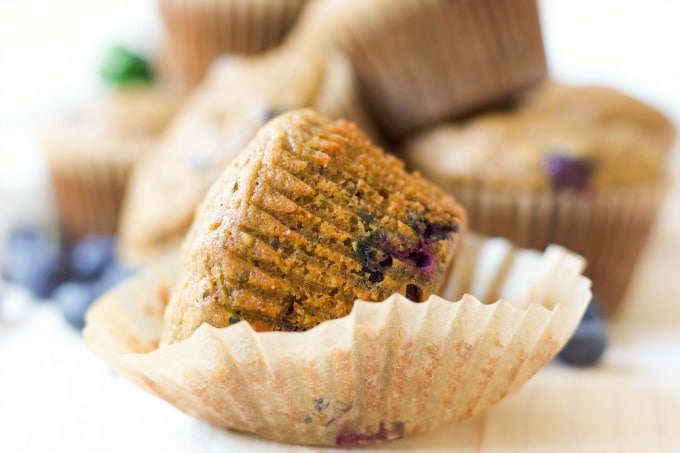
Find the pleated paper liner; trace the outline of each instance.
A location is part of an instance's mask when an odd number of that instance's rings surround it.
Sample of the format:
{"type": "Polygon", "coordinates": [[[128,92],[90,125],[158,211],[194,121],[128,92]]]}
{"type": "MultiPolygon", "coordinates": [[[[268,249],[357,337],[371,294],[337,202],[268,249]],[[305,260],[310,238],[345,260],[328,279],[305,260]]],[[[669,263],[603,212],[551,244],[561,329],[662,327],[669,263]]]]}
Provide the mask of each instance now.
{"type": "Polygon", "coordinates": [[[105,295],[90,308],[84,333],[86,344],[125,377],[187,413],[218,426],[255,433],[263,437],[287,443],[327,445],[352,445],[388,440],[425,432],[479,413],[521,385],[558,352],[575,329],[591,297],[589,280],[581,275],[584,259],[558,246],[550,246],[545,253],[517,249],[504,240],[487,240],[471,235],[466,237],[447,291],[453,302],[434,296],[419,305],[396,294],[379,304],[357,301],[350,315],[323,323],[307,332],[254,332],[245,321],[220,330],[204,323],[188,340],[158,348],[163,323],[163,311],[177,274],[176,258],[158,264],[105,295]],[[479,293],[487,304],[466,293],[479,293]]]}
{"type": "Polygon", "coordinates": [[[307,0],[226,0],[204,1],[182,0],[158,0],[161,13],[166,26],[168,49],[184,80],[189,85],[195,85],[201,80],[214,60],[222,54],[252,54],[259,53],[278,44],[293,25],[297,17],[307,0]]]}
{"type": "Polygon", "coordinates": [[[472,229],[488,235],[508,238],[518,246],[541,250],[551,243],[559,244],[585,257],[588,263],[585,274],[593,280],[593,291],[603,312],[612,316],[620,307],[665,195],[667,186],[664,181],[625,188],[609,188],[590,193],[579,194],[571,191],[554,192],[550,190],[521,192],[479,187],[460,187],[452,185],[446,188],[466,207],[472,229]]]}
{"type": "Polygon", "coordinates": [[[59,214],[60,222],[68,238],[74,240],[88,234],[98,234],[111,235],[116,233],[119,215],[132,164],[113,155],[105,156],[94,156],[74,162],[64,158],[53,156],[48,151],[48,158],[54,194],[59,214]]]}
{"type": "Polygon", "coordinates": [[[347,7],[339,16],[344,33],[337,33],[340,47],[350,56],[374,115],[391,138],[399,139],[416,130],[443,119],[462,115],[493,103],[500,102],[544,77],[547,72],[538,13],[535,0],[483,0],[473,1],[455,0],[446,2],[431,1],[387,1],[357,2],[347,7]]]}

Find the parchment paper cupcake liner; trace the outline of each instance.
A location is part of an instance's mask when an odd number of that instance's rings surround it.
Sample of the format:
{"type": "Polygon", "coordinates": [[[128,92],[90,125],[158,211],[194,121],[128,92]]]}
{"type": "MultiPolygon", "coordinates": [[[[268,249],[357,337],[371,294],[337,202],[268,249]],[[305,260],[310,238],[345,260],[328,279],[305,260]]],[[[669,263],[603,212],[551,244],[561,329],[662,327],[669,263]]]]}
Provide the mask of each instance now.
{"type": "Polygon", "coordinates": [[[384,0],[352,4],[339,14],[343,32],[335,34],[341,47],[350,57],[375,116],[391,138],[399,139],[411,132],[445,118],[466,114],[492,103],[506,100],[509,96],[543,78],[547,71],[537,9],[535,0],[415,1],[388,2],[384,0]]]}
{"type": "Polygon", "coordinates": [[[466,207],[470,220],[471,228],[483,234],[508,238],[519,246],[541,250],[551,243],[559,244],[585,257],[588,263],[585,274],[593,280],[593,291],[603,312],[608,315],[614,314],[623,302],[626,290],[655,221],[666,190],[666,183],[660,182],[626,188],[609,188],[581,195],[570,191],[555,193],[550,190],[520,192],[509,190],[478,187],[463,188],[452,185],[447,189],[466,207]]]}
{"type": "Polygon", "coordinates": [[[194,85],[200,81],[215,58],[223,54],[251,54],[261,52],[279,43],[291,27],[307,0],[227,0],[205,1],[179,0],[158,0],[161,13],[166,26],[169,52],[187,84],[194,85]]]}
{"type": "Polygon", "coordinates": [[[204,323],[188,340],[157,348],[163,325],[163,310],[177,272],[175,257],[153,267],[104,296],[87,313],[86,344],[124,376],[185,412],[216,425],[251,432],[270,439],[290,443],[329,445],[353,445],[393,439],[424,432],[478,413],[521,385],[558,352],[575,329],[590,299],[589,280],[580,274],[585,260],[557,246],[550,246],[545,253],[516,249],[504,240],[488,240],[467,236],[446,294],[461,298],[454,303],[435,296],[418,305],[396,294],[381,303],[358,302],[349,316],[320,324],[307,332],[254,332],[245,321],[220,330],[204,323]],[[491,303],[498,295],[504,298],[486,305],[471,295],[460,296],[470,290],[491,303]]]}

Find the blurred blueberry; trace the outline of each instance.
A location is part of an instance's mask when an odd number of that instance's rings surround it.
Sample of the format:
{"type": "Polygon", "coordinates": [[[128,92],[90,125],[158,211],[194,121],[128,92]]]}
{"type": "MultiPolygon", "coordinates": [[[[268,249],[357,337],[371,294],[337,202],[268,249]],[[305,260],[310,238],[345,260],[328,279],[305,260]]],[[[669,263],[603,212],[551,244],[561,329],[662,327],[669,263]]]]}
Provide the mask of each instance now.
{"type": "Polygon", "coordinates": [[[83,328],[84,324],[84,315],[87,309],[95,298],[94,286],[90,283],[80,283],[71,281],[62,284],[57,287],[52,296],[66,321],[75,328],[79,330],[83,328]]]}
{"type": "Polygon", "coordinates": [[[124,280],[134,274],[134,269],[122,265],[116,262],[112,262],[109,266],[106,267],[98,280],[94,283],[95,295],[98,297],[124,280]]]}
{"type": "Polygon", "coordinates": [[[607,338],[606,327],[596,308],[597,303],[594,299],[589,305],[580,323],[572,337],[558,355],[561,360],[569,364],[579,366],[586,366],[595,364],[602,357],[607,345],[607,338]]]}
{"type": "Polygon", "coordinates": [[[555,190],[560,190],[570,188],[581,191],[588,187],[593,170],[592,162],[563,154],[553,154],[546,157],[544,161],[544,170],[549,177],[555,190]]]}
{"type": "Polygon", "coordinates": [[[98,278],[108,265],[114,260],[115,248],[115,241],[113,237],[105,236],[92,235],[84,237],[78,241],[71,251],[70,258],[71,265],[76,279],[89,281],[98,278]]]}
{"type": "Polygon", "coordinates": [[[24,228],[16,230],[10,233],[6,244],[2,272],[3,277],[9,282],[23,286],[33,293],[36,297],[43,298],[48,297],[54,288],[69,276],[69,265],[66,253],[57,239],[40,230],[24,228]]]}

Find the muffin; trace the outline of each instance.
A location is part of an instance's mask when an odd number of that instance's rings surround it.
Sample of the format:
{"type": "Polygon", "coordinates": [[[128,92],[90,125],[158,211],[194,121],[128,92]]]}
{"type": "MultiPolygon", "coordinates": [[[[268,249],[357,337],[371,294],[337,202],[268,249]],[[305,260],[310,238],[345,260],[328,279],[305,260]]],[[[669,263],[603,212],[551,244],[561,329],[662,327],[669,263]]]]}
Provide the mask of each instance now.
{"type": "Polygon", "coordinates": [[[303,49],[275,50],[262,57],[232,58],[220,60],[161,140],[156,150],[134,170],[130,192],[125,201],[121,224],[120,253],[124,260],[135,263],[148,262],[164,251],[176,247],[186,232],[193,218],[195,208],[224,168],[255,134],[262,125],[277,114],[294,108],[312,107],[327,115],[355,120],[367,130],[371,130],[370,119],[364,112],[357,93],[349,62],[337,52],[329,52],[323,55],[303,49]]]}
{"type": "Polygon", "coordinates": [[[281,115],[266,125],[209,190],[180,254],[167,256],[96,302],[87,313],[86,344],[130,380],[188,413],[218,426],[242,430],[282,442],[342,446],[372,443],[418,434],[479,413],[522,384],[559,351],[576,327],[590,299],[589,281],[581,275],[585,260],[554,245],[544,253],[517,250],[506,241],[469,237],[459,244],[466,216],[455,200],[417,174],[408,174],[398,159],[379,150],[349,121],[329,119],[306,109],[281,115]],[[450,302],[430,294],[442,291],[461,300],[450,302]],[[449,275],[455,249],[457,253],[454,274],[449,275]],[[468,293],[477,293],[488,305],[468,293]]]}
{"type": "Polygon", "coordinates": [[[60,220],[67,237],[74,239],[87,234],[113,234],[117,231],[118,219],[130,172],[134,163],[153,148],[157,139],[179,107],[181,100],[175,93],[162,87],[136,84],[126,86],[109,91],[77,112],[54,123],[44,134],[44,146],[60,220]]]}
{"type": "Polygon", "coordinates": [[[477,1],[405,0],[399,1],[385,0],[363,1],[325,0],[310,5],[311,9],[301,20],[305,33],[299,32],[300,37],[330,41],[348,55],[354,67],[371,111],[387,135],[396,141],[417,130],[447,118],[458,117],[506,100],[545,77],[547,71],[536,0],[489,0],[477,1]]]}
{"type": "MultiPolygon", "coordinates": [[[[606,313],[613,314],[623,298],[626,287],[653,223],[666,187],[664,157],[667,152],[668,122],[658,112],[611,90],[562,86],[560,98],[543,98],[540,90],[516,111],[484,115],[461,125],[445,124],[412,139],[404,148],[402,156],[410,165],[457,197],[469,211],[471,228],[485,234],[507,237],[520,246],[541,249],[550,243],[558,243],[584,256],[588,262],[587,274],[593,279],[595,295],[606,313]]],[[[553,89],[542,92],[553,96],[553,89]]]]}
{"type": "Polygon", "coordinates": [[[380,303],[356,301],[349,316],[327,321],[305,332],[255,332],[247,321],[219,329],[205,323],[186,340],[158,347],[164,326],[163,309],[179,276],[176,256],[146,269],[96,302],[89,310],[84,335],[86,345],[129,380],[185,412],[214,425],[249,432],[280,442],[348,447],[417,435],[480,413],[523,384],[555,356],[573,332],[591,297],[588,280],[580,275],[584,260],[554,245],[544,253],[517,249],[501,239],[485,240],[466,233],[447,288],[448,301],[435,296],[416,304],[397,294],[380,303]]]}
{"type": "Polygon", "coordinates": [[[182,0],[157,0],[166,30],[167,48],[181,78],[187,85],[194,85],[200,82],[215,59],[225,54],[236,54],[240,55],[260,53],[276,45],[281,41],[292,26],[307,0],[219,0],[210,2],[182,0]]]}
{"type": "Polygon", "coordinates": [[[166,331],[164,338],[167,343],[187,339],[203,322],[221,328],[245,319],[256,330],[306,330],[326,320],[346,316],[351,311],[354,300],[380,301],[397,292],[418,303],[441,290],[459,238],[465,228],[465,213],[455,200],[419,176],[404,172],[402,162],[373,145],[355,125],[343,120],[333,121],[310,110],[302,110],[284,114],[267,124],[211,188],[187,238],[182,258],[184,273],[166,311],[166,331]]]}
{"type": "Polygon", "coordinates": [[[617,90],[604,86],[591,85],[581,86],[571,86],[552,81],[548,81],[527,92],[521,102],[521,107],[523,111],[535,114],[556,117],[585,126],[591,125],[615,130],[621,134],[641,132],[648,135],[651,140],[655,141],[659,149],[669,150],[675,138],[675,129],[671,121],[660,112],[640,101],[617,90]]]}

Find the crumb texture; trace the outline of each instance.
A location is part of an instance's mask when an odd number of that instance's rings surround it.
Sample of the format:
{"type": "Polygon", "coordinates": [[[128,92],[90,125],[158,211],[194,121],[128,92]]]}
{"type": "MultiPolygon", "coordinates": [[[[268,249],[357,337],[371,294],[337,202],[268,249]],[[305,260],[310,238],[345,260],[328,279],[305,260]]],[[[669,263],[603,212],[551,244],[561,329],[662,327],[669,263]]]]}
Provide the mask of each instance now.
{"type": "Polygon", "coordinates": [[[439,291],[451,264],[456,243],[466,224],[465,213],[455,200],[419,175],[406,172],[401,161],[378,148],[352,123],[342,120],[333,121],[307,109],[282,115],[265,126],[247,148],[229,167],[210,191],[184,244],[183,274],[166,313],[165,342],[178,341],[187,337],[204,322],[220,328],[246,319],[256,330],[306,330],[325,320],[344,316],[351,312],[354,300],[381,301],[396,291],[419,303],[439,291]]]}

